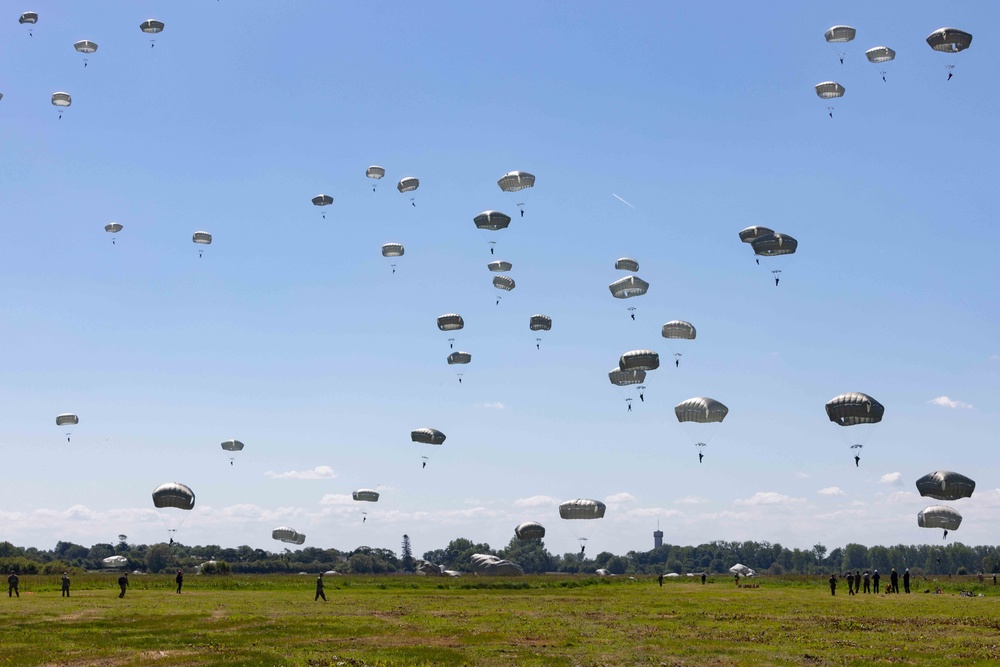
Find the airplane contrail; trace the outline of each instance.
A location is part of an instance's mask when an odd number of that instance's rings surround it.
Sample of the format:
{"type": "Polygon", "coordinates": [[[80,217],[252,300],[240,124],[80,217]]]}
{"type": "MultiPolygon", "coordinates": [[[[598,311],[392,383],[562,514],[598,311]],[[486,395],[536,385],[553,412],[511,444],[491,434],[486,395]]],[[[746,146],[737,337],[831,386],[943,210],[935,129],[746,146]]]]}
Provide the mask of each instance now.
{"type": "Polygon", "coordinates": [[[614,193],[612,193],[613,196],[628,206],[634,209],[636,208],[636,207],[621,197],[614,193]]]}

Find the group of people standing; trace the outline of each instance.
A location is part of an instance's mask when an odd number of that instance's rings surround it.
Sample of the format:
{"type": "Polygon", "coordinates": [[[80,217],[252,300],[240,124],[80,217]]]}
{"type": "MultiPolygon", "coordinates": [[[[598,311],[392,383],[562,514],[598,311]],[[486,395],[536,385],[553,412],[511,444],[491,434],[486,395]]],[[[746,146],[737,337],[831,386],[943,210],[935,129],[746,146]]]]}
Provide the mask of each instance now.
{"type": "MultiPolygon", "coordinates": [[[[19,597],[19,575],[12,571],[7,578],[9,597],[19,597]]],[[[124,571],[116,581],[120,589],[119,598],[124,598],[126,591],[129,586],[128,573],[124,571]]],[[[70,580],[67,572],[63,572],[61,579],[61,593],[63,597],[70,597],[70,580]]],[[[175,577],[176,589],[176,593],[180,594],[183,583],[183,571],[178,569],[175,577]]]]}
{"type": "MultiPolygon", "coordinates": [[[[859,569],[854,572],[848,571],[845,576],[849,587],[849,595],[854,595],[861,592],[878,594],[880,590],[881,575],[878,570],[872,571],[866,570],[862,573],[859,569]]],[[[889,578],[890,582],[886,589],[885,593],[899,593],[899,576],[896,570],[892,567],[889,578]]],[[[909,569],[905,568],[902,578],[905,593],[910,594],[910,576],[909,569]]],[[[829,581],[831,595],[836,595],[836,589],[838,581],[836,574],[831,574],[829,581]]]]}

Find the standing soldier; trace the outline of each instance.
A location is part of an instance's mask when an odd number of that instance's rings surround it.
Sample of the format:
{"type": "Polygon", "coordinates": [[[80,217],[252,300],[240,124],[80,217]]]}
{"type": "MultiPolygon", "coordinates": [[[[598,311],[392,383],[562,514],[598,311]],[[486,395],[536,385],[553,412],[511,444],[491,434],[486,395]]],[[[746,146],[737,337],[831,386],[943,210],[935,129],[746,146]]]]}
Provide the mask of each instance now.
{"type": "Polygon", "coordinates": [[[830,588],[831,592],[831,595],[835,596],[836,592],[837,583],[837,579],[835,574],[831,574],[829,581],[830,588]]]}
{"type": "Polygon", "coordinates": [[[906,594],[910,594],[910,575],[907,567],[904,572],[903,577],[904,590],[906,594]]]}
{"type": "Polygon", "coordinates": [[[879,572],[875,568],[872,579],[873,587],[873,591],[875,594],[879,594],[880,590],[879,586],[880,578],[879,572]]]}
{"type": "Polygon", "coordinates": [[[175,578],[175,581],[177,585],[176,593],[180,595],[183,582],[183,572],[179,569],[175,578]]]}
{"type": "Polygon", "coordinates": [[[853,572],[849,571],[846,576],[848,582],[849,588],[849,595],[854,595],[854,577],[853,572]]]}
{"type": "Polygon", "coordinates": [[[660,587],[664,586],[663,585],[663,581],[664,577],[662,573],[660,573],[658,577],[658,582],[660,587]]]}
{"type": "Polygon", "coordinates": [[[871,593],[870,586],[870,572],[866,569],[863,574],[863,593],[871,593]]]}
{"type": "Polygon", "coordinates": [[[11,572],[7,579],[9,589],[8,590],[8,594],[10,598],[14,595],[19,596],[19,577],[15,572],[11,572]]]}
{"type": "Polygon", "coordinates": [[[316,581],[316,594],[314,600],[316,602],[321,596],[325,602],[327,600],[324,590],[323,573],[320,573],[316,581]]]}
{"type": "Polygon", "coordinates": [[[120,593],[118,597],[121,598],[125,597],[126,589],[129,585],[126,571],[125,573],[124,571],[118,579],[118,584],[120,588],[120,593]]]}
{"type": "Polygon", "coordinates": [[[61,578],[61,584],[62,596],[66,597],[70,597],[70,580],[66,572],[64,572],[61,578]]]}
{"type": "Polygon", "coordinates": [[[898,580],[898,575],[895,569],[892,567],[890,577],[890,587],[892,592],[897,594],[899,593],[898,580]]]}

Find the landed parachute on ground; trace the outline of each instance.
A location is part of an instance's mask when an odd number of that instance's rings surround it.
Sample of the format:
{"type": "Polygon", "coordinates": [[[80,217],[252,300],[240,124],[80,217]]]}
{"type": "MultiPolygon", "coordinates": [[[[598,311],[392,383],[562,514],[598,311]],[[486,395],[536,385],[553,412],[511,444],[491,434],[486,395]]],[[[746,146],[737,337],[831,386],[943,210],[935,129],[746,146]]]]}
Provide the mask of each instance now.
{"type": "Polygon", "coordinates": [[[411,431],[411,441],[419,443],[434,445],[441,445],[446,439],[446,435],[442,432],[432,428],[419,428],[411,431]]]}
{"type": "Polygon", "coordinates": [[[503,559],[491,554],[473,554],[470,559],[470,562],[473,572],[478,575],[497,576],[518,576],[524,574],[523,569],[519,566],[511,561],[503,559]]]}
{"type": "Polygon", "coordinates": [[[545,528],[539,523],[532,521],[524,522],[515,527],[515,535],[519,540],[540,539],[545,537],[545,528]]]}
{"type": "Polygon", "coordinates": [[[742,564],[738,563],[733,566],[734,567],[729,568],[729,572],[738,575],[745,577],[751,577],[756,575],[756,572],[752,569],[742,564]]]}
{"type": "Polygon", "coordinates": [[[961,524],[962,520],[961,514],[952,508],[944,505],[937,505],[927,507],[918,513],[917,518],[918,526],[924,528],[940,528],[944,530],[944,537],[946,538],[949,531],[957,530],[961,524]]]}
{"type": "Polygon", "coordinates": [[[971,497],[976,487],[976,482],[968,477],[952,471],[937,471],[920,477],[916,482],[916,486],[921,496],[934,498],[940,500],[952,501],[971,497]]]}
{"type": "Polygon", "coordinates": [[[106,568],[120,568],[128,566],[128,560],[126,557],[119,555],[115,555],[102,559],[101,564],[106,568]]]}

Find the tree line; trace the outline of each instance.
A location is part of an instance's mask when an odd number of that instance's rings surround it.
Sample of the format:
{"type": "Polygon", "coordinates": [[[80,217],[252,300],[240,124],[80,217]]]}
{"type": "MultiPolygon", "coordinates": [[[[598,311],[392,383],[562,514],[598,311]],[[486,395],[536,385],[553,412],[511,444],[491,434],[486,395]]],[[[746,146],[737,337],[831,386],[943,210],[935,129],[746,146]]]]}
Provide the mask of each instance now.
{"type": "MultiPolygon", "coordinates": [[[[866,546],[854,543],[828,550],[820,543],[809,549],[788,549],[779,544],[750,541],[738,542],[716,541],[696,546],[665,545],[648,551],[631,551],[620,555],[605,551],[588,558],[582,553],[551,554],[540,539],[521,541],[514,537],[505,548],[494,549],[488,544],[457,537],[445,547],[423,553],[423,559],[456,571],[469,571],[472,553],[492,554],[519,564],[526,573],[593,573],[602,568],[616,575],[675,573],[723,574],[738,561],[762,574],[820,574],[850,570],[908,568],[915,574],[933,575],[991,573],[1000,572],[1000,546],[967,546],[959,542],[938,546],[926,545],[866,546]]],[[[0,542],[0,573],[57,574],[67,570],[90,571],[106,569],[101,561],[111,556],[122,556],[129,561],[125,569],[157,573],[173,568],[225,574],[313,573],[333,570],[346,574],[385,574],[414,572],[419,562],[412,554],[409,537],[404,534],[399,554],[389,549],[362,546],[349,551],[311,547],[270,551],[243,546],[228,549],[217,545],[152,544],[100,543],[88,547],[60,540],[52,550],[13,546],[10,542],[0,542]]]]}

